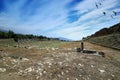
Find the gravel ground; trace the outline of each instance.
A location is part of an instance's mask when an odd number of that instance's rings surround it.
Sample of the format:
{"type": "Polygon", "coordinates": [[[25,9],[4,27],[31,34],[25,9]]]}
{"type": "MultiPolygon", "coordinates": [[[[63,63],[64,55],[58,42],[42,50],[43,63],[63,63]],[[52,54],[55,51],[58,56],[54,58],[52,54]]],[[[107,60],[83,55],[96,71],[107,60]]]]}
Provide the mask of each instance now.
{"type": "MultiPolygon", "coordinates": [[[[40,56],[39,60],[35,61],[34,59],[30,58],[31,59],[23,57],[9,56],[9,53],[7,52],[1,52],[0,65],[0,80],[119,80],[120,78],[120,67],[117,66],[112,63],[113,62],[109,60],[102,57],[98,55],[89,54],[85,54],[74,52],[65,52],[55,53],[56,49],[52,48],[51,48],[53,51],[53,53],[49,53],[38,55],[40,56]]],[[[69,50],[71,49],[66,49],[69,50]]]]}
{"type": "Polygon", "coordinates": [[[74,47],[72,46],[73,44],[69,43],[71,44],[66,43],[68,44],[63,45],[63,43],[61,47],[41,47],[43,48],[31,46],[31,48],[21,47],[4,47],[0,49],[0,80],[120,80],[120,56],[119,51],[110,49],[111,48],[107,48],[92,44],[88,43],[85,43],[85,48],[91,50],[103,51],[104,52],[106,56],[105,58],[100,56],[101,55],[93,54],[85,54],[76,52],[76,48],[78,47],[75,47],[77,43],[74,44],[74,47]]]}

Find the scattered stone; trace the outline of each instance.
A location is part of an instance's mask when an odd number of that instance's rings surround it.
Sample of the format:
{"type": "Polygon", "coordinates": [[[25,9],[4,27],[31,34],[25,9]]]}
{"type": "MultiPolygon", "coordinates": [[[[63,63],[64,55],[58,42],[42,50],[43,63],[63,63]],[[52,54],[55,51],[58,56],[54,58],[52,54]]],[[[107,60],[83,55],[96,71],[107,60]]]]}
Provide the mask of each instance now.
{"type": "Polygon", "coordinates": [[[114,77],[116,76],[112,74],[112,77],[114,77]]]}
{"type": "Polygon", "coordinates": [[[67,73],[70,71],[66,70],[66,74],[67,73]]]}
{"type": "Polygon", "coordinates": [[[22,61],[29,61],[29,59],[27,58],[22,58],[22,61]]]}
{"type": "Polygon", "coordinates": [[[84,65],[79,63],[78,65],[81,67],[85,66],[84,65]]]}
{"type": "Polygon", "coordinates": [[[68,77],[67,80],[70,80],[68,77]]]}
{"type": "Polygon", "coordinates": [[[92,68],[95,66],[91,65],[92,68]]]}
{"type": "Polygon", "coordinates": [[[75,80],[78,80],[78,78],[75,78],[75,80]]]}
{"type": "Polygon", "coordinates": [[[36,79],[39,79],[39,76],[36,76],[36,79]]]}
{"type": "Polygon", "coordinates": [[[104,70],[97,69],[101,72],[99,73],[104,73],[106,71],[104,70]]]}
{"type": "MultiPolygon", "coordinates": [[[[60,52],[56,53],[47,53],[41,56],[44,56],[39,58],[39,62],[33,61],[30,59],[26,58],[18,59],[20,58],[19,56],[7,57],[2,58],[1,63],[3,63],[5,67],[6,68],[0,68],[0,72],[6,72],[6,69],[10,69],[18,72],[16,72],[19,76],[20,77],[25,76],[25,79],[27,76],[27,78],[32,80],[36,79],[37,80],[41,79],[49,80],[47,79],[54,80],[60,80],[64,79],[69,80],[73,79],[74,80],[79,80],[79,78],[83,79],[84,80],[91,80],[93,77],[93,75],[91,73],[94,71],[97,75],[101,73],[101,74],[106,72],[102,69],[108,69],[106,70],[110,72],[107,74],[112,74],[110,75],[113,79],[113,77],[117,77],[116,74],[113,72],[112,71],[114,70],[115,70],[116,73],[120,73],[116,71],[118,70],[119,72],[119,69],[115,67],[115,69],[113,69],[110,67],[110,69],[108,68],[108,64],[109,65],[107,62],[105,66],[102,65],[105,63],[101,61],[103,60],[100,60],[99,61],[99,56],[86,55],[82,54],[79,56],[78,54],[74,54],[75,52],[60,52]],[[25,61],[30,61],[29,63],[25,61]],[[112,70],[111,72],[111,70],[110,71],[111,68],[112,70]],[[28,78],[31,77],[33,78],[28,78]],[[115,75],[113,75],[114,73],[115,75]],[[96,70],[97,69],[99,70],[96,70]]],[[[56,48],[51,48],[47,47],[46,49],[51,50],[56,50],[56,48]]],[[[67,48],[66,48],[66,50],[72,50],[67,48]]],[[[13,76],[11,72],[10,71],[12,77],[13,76]]],[[[100,76],[96,76],[98,77],[100,76]]],[[[94,79],[96,80],[98,79],[94,79]]],[[[94,77],[95,78],[97,77],[94,77]]],[[[106,77],[105,78],[106,80],[106,77]]],[[[100,58],[101,59],[101,57],[100,58]]]]}
{"type": "Polygon", "coordinates": [[[105,53],[103,52],[99,52],[97,53],[103,57],[105,57],[105,53]]]}
{"type": "Polygon", "coordinates": [[[64,72],[61,72],[62,75],[64,75],[64,72]]]}
{"type": "Polygon", "coordinates": [[[66,49],[69,50],[73,50],[70,48],[66,49]]]}
{"type": "Polygon", "coordinates": [[[81,52],[82,51],[81,48],[77,48],[77,52],[81,52]]]}
{"type": "Polygon", "coordinates": [[[11,74],[13,73],[9,73],[9,76],[13,75],[11,74]]]}
{"type": "Polygon", "coordinates": [[[0,68],[0,72],[6,72],[6,68],[0,68]]]}
{"type": "Polygon", "coordinates": [[[79,75],[80,78],[82,75],[79,75]]]}
{"type": "Polygon", "coordinates": [[[44,71],[42,72],[45,74],[48,72],[44,71]]]}
{"type": "Polygon", "coordinates": [[[39,72],[39,75],[42,76],[42,74],[43,73],[39,72]]]}
{"type": "Polygon", "coordinates": [[[94,50],[85,50],[87,49],[82,50],[81,48],[77,48],[77,50],[76,51],[80,53],[89,54],[99,55],[103,57],[105,57],[105,53],[103,52],[98,52],[94,50]]]}
{"type": "Polygon", "coordinates": [[[60,67],[62,64],[62,62],[59,62],[60,67]]]}
{"type": "Polygon", "coordinates": [[[30,72],[34,71],[34,68],[30,67],[26,69],[25,70],[25,71],[30,72]]]}
{"type": "Polygon", "coordinates": [[[50,48],[54,51],[56,49],[54,48],[50,48]]]}
{"type": "Polygon", "coordinates": [[[61,75],[60,74],[57,75],[60,79],[61,75]]]}

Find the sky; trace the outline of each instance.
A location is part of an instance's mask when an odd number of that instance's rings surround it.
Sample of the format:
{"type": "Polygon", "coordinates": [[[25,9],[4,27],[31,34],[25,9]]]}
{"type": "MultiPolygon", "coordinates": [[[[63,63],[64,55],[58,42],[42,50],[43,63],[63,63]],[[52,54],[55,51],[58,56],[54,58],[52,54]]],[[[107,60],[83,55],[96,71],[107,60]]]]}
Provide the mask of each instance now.
{"type": "Polygon", "coordinates": [[[11,30],[15,32],[15,33],[30,34],[39,35],[43,35],[49,37],[57,38],[58,37],[62,37],[67,38],[73,40],[79,40],[83,38],[84,37],[88,36],[105,27],[109,27],[116,24],[120,22],[120,0],[0,0],[0,29],[5,30],[11,30]],[[112,12],[114,11],[117,13],[116,15],[112,12]],[[102,13],[105,12],[105,15],[102,13]],[[113,18],[111,16],[112,14],[113,18]]]}

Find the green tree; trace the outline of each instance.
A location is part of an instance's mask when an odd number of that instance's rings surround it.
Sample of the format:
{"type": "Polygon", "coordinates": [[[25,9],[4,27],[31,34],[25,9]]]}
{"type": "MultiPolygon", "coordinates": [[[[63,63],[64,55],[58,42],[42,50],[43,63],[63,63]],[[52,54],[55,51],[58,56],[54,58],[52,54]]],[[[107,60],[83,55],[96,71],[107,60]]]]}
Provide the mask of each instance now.
{"type": "Polygon", "coordinates": [[[10,30],[8,32],[8,38],[13,38],[14,36],[14,32],[10,30]]]}

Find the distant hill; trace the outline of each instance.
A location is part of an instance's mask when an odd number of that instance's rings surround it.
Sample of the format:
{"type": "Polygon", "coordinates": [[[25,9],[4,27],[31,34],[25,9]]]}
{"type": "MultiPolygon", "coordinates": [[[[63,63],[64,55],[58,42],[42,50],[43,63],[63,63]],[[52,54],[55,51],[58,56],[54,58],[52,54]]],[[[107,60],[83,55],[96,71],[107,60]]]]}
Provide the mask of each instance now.
{"type": "Polygon", "coordinates": [[[108,47],[120,50],[120,23],[118,24],[117,24],[108,28],[104,28],[98,31],[94,34],[90,36],[89,35],[86,39],[85,37],[86,41],[97,44],[108,47]]]}
{"type": "Polygon", "coordinates": [[[57,40],[54,38],[50,38],[42,35],[38,36],[37,34],[37,36],[32,34],[17,34],[10,30],[9,31],[1,30],[0,31],[0,39],[11,39],[12,38],[17,42],[25,40],[38,40],[36,41],[41,40],[57,40]]]}
{"type": "Polygon", "coordinates": [[[94,34],[89,37],[94,37],[105,36],[106,35],[118,33],[119,35],[120,31],[120,23],[117,24],[109,28],[104,28],[98,31],[94,34]]]}
{"type": "Polygon", "coordinates": [[[59,40],[68,41],[72,41],[72,40],[67,38],[61,37],[59,37],[59,40]]]}

